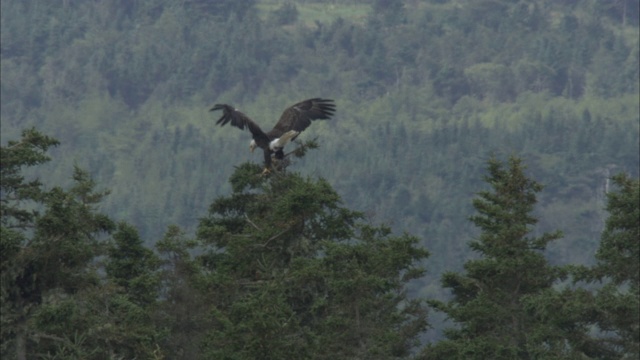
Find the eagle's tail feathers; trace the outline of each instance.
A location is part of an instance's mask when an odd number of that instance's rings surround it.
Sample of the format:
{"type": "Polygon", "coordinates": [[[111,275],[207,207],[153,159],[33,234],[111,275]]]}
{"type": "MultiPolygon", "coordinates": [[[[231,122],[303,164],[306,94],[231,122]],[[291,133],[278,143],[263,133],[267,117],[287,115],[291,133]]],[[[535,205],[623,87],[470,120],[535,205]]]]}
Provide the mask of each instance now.
{"type": "Polygon", "coordinates": [[[290,130],[278,138],[274,140],[270,143],[270,147],[273,151],[274,150],[278,148],[282,148],[299,134],[300,132],[294,130],[290,130]]]}

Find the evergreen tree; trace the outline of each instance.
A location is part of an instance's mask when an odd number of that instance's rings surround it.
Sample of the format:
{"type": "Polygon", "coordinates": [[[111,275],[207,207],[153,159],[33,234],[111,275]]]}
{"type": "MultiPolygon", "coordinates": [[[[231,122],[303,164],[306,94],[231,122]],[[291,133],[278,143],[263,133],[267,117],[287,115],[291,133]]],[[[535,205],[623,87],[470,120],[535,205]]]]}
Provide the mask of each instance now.
{"type": "Polygon", "coordinates": [[[49,159],[43,152],[58,142],[32,129],[24,131],[20,142],[10,141],[7,146],[1,148],[2,178],[1,265],[2,357],[21,359],[34,358],[52,359],[63,358],[92,359],[119,358],[152,358],[161,356],[155,340],[159,335],[151,321],[149,307],[158,295],[153,290],[153,255],[142,247],[136,232],[129,225],[121,224],[106,272],[114,281],[109,281],[101,275],[99,257],[105,254],[106,247],[102,235],[111,232],[116,227],[112,220],[97,211],[96,207],[107,193],[95,191],[95,183],[85,171],[76,168],[73,175],[74,184],[68,191],[57,186],[47,191],[39,181],[27,182],[22,174],[22,167],[41,164],[49,159]]]}
{"type": "MultiPolygon", "coordinates": [[[[33,129],[23,131],[21,142],[10,141],[6,147],[2,148],[2,353],[6,355],[14,353],[17,360],[36,356],[41,350],[53,348],[66,341],[57,334],[47,333],[39,324],[38,319],[44,308],[62,298],[75,295],[83,288],[96,282],[96,275],[91,268],[91,263],[100,252],[99,234],[113,230],[113,224],[109,218],[95,211],[94,207],[106,193],[94,191],[94,184],[86,172],[76,168],[73,177],[74,185],[68,192],[58,187],[46,191],[39,181],[26,182],[21,172],[22,167],[40,164],[49,160],[43,152],[58,142],[33,129]],[[23,202],[36,202],[25,207],[23,202]]],[[[72,334],[73,329],[64,329],[67,335],[72,334]]]]}
{"type": "Polygon", "coordinates": [[[108,261],[106,265],[106,270],[108,278],[123,289],[130,297],[133,302],[142,306],[148,306],[154,304],[158,296],[159,286],[159,279],[156,272],[160,265],[160,261],[153,251],[145,247],[135,228],[123,222],[118,225],[118,230],[113,237],[113,242],[108,250],[108,261]]]}
{"type": "Polygon", "coordinates": [[[208,249],[200,258],[206,273],[206,287],[211,308],[213,328],[208,331],[204,344],[205,356],[212,358],[247,359],[273,359],[296,358],[320,359],[339,358],[391,358],[407,356],[426,323],[425,309],[420,301],[407,299],[405,286],[409,281],[422,275],[423,271],[416,263],[427,257],[427,252],[417,247],[417,239],[409,235],[393,236],[387,228],[360,224],[361,214],[342,208],[339,197],[326,181],[306,179],[295,173],[279,172],[267,178],[256,175],[261,171],[256,165],[244,164],[237,169],[231,179],[233,190],[232,196],[219,198],[211,205],[209,216],[201,221],[198,233],[200,241],[208,249]]]}
{"type": "Polygon", "coordinates": [[[586,279],[595,282],[605,282],[604,286],[597,290],[594,296],[585,298],[581,305],[589,310],[586,320],[597,325],[600,331],[593,341],[601,348],[600,352],[612,358],[627,359],[637,359],[640,355],[640,196],[640,180],[630,178],[622,173],[613,177],[617,190],[608,194],[607,210],[609,214],[601,240],[600,246],[596,254],[597,264],[591,269],[580,268],[577,279],[581,280],[586,279]]]}
{"type": "Polygon", "coordinates": [[[573,324],[592,330],[583,337],[572,340],[573,346],[594,358],[636,359],[640,354],[639,336],[640,318],[640,295],[639,291],[640,249],[640,181],[622,174],[613,177],[613,181],[617,186],[618,190],[607,194],[607,210],[609,214],[601,239],[600,247],[596,253],[597,264],[592,267],[577,265],[571,265],[574,284],[585,282],[590,285],[591,290],[580,287],[563,291],[561,300],[563,305],[554,310],[573,320],[573,324]]]}
{"type": "Polygon", "coordinates": [[[536,193],[543,189],[540,184],[526,177],[520,159],[511,157],[506,165],[495,159],[488,161],[488,176],[484,179],[492,186],[492,191],[480,191],[473,204],[478,214],[469,219],[482,230],[478,239],[471,242],[470,247],[482,256],[465,264],[465,274],[447,273],[442,276],[442,285],[452,291],[453,298],[450,302],[430,301],[433,307],[445,313],[457,326],[444,331],[447,339],[426,348],[423,355],[429,359],[514,359],[569,358],[577,356],[567,344],[568,338],[581,329],[565,331],[553,325],[554,321],[563,322],[564,318],[551,317],[544,306],[540,309],[539,304],[546,304],[559,295],[553,291],[552,286],[562,273],[561,269],[549,265],[542,253],[548,243],[561,237],[559,232],[543,234],[535,238],[529,235],[537,221],[531,214],[536,201],[536,193]]]}
{"type": "Polygon", "coordinates": [[[45,195],[40,181],[36,180],[27,182],[22,173],[22,167],[39,165],[51,159],[44,154],[49,148],[59,144],[57,140],[46,136],[32,128],[24,131],[20,141],[9,141],[7,145],[0,148],[0,250],[1,290],[2,320],[0,326],[2,337],[1,349],[3,356],[13,353],[17,359],[26,359],[26,345],[28,333],[26,321],[33,307],[38,305],[42,299],[42,290],[35,284],[36,280],[33,268],[29,259],[22,259],[29,255],[28,248],[31,242],[25,233],[28,228],[33,228],[38,211],[33,210],[33,203],[41,203],[45,195]],[[31,210],[27,205],[31,205],[31,210]]]}
{"type": "Polygon", "coordinates": [[[170,335],[163,339],[162,349],[167,358],[197,359],[201,354],[200,347],[206,331],[212,325],[207,319],[208,306],[211,300],[204,296],[198,284],[202,283],[202,270],[197,261],[192,258],[190,252],[197,245],[195,240],[188,239],[178,226],[169,226],[162,240],[156,243],[156,247],[162,257],[162,268],[161,272],[162,284],[162,291],[156,318],[161,327],[167,330],[170,335]]]}

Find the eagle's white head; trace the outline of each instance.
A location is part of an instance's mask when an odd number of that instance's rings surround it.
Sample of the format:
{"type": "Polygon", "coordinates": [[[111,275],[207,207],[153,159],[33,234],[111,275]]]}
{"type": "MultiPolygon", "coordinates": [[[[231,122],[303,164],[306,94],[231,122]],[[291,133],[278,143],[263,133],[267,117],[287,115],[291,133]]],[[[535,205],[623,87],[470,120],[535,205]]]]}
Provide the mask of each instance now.
{"type": "Polygon", "coordinates": [[[256,140],[251,140],[250,145],[249,147],[251,152],[253,152],[257,146],[256,142],[254,141],[256,140]]]}

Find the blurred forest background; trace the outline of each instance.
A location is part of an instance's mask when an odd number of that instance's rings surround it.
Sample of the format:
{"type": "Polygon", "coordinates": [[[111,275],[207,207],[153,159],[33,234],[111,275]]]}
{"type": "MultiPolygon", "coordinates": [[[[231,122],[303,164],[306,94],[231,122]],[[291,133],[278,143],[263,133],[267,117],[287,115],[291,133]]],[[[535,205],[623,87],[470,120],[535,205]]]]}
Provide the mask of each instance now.
{"type": "Polygon", "coordinates": [[[48,185],[70,185],[73,165],[86,169],[102,188],[112,191],[100,207],[108,216],[134,224],[146,244],[155,244],[172,223],[192,234],[214,198],[231,192],[228,179],[238,164],[249,160],[260,163],[263,155],[249,153],[250,133],[215,126],[215,116],[207,111],[215,103],[231,103],[269,130],[284,108],[309,97],[335,98],[338,112],[332,120],[315,123],[300,137],[307,140],[317,137],[320,147],[292,165],[290,169],[328,180],[348,208],[365,212],[372,222],[389,224],[393,232],[414,234],[434,256],[428,260],[428,273],[413,285],[414,295],[444,298],[438,279],[443,271],[458,270],[472,254],[466,245],[478,232],[468,220],[473,211],[471,200],[484,185],[485,162],[492,154],[521,156],[531,176],[544,185],[536,210],[539,232],[561,230],[565,237],[551,245],[546,254],[552,264],[591,264],[604,226],[606,193],[611,175],[622,171],[639,177],[639,17],[637,1],[464,0],[226,1],[187,0],[1,1],[1,142],[18,138],[22,129],[32,126],[62,142],[50,152],[53,160],[32,172],[48,185]]]}

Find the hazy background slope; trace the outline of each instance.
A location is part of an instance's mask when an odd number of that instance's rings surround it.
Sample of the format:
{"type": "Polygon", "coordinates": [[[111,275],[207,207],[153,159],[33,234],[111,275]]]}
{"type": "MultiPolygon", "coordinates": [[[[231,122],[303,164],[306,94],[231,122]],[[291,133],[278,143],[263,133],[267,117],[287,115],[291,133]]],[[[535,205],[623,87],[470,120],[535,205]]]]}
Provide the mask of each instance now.
{"type": "Polygon", "coordinates": [[[54,159],[36,175],[55,185],[67,183],[74,163],[89,170],[100,185],[113,191],[103,206],[110,215],[134,223],[148,243],[155,242],[169,224],[176,223],[191,231],[214,197],[229,192],[227,180],[235,165],[248,160],[261,162],[261,155],[248,153],[249,133],[214,126],[215,116],[206,111],[214,103],[227,102],[241,109],[269,129],[285,107],[308,97],[335,98],[338,110],[334,120],[314,123],[303,135],[306,139],[317,137],[322,146],[291,166],[292,170],[329,179],[350,208],[365,211],[376,222],[388,222],[394,229],[419,235],[433,255],[422,291],[429,293],[433,278],[444,270],[456,270],[469,255],[466,243],[476,233],[468,221],[473,194],[485,187],[481,178],[487,157],[513,154],[523,157],[534,179],[546,185],[539,203],[540,231],[563,230],[566,236],[548,251],[553,263],[590,263],[603,227],[603,204],[609,176],[622,170],[638,177],[639,126],[638,81],[638,5],[636,1],[398,1],[215,1],[196,0],[177,2],[165,0],[92,2],[68,0],[63,2],[2,0],[1,17],[1,142],[17,138],[21,129],[32,125],[63,142],[52,154],[54,159]]]}

